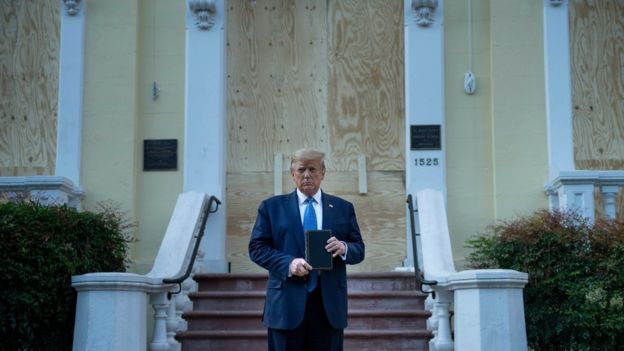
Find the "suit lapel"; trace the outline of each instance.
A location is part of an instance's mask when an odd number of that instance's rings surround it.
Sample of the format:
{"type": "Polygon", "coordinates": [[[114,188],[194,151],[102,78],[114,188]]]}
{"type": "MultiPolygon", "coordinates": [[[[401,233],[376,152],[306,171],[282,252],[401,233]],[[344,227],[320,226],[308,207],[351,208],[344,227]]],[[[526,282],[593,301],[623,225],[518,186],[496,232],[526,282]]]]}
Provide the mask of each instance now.
{"type": "Polygon", "coordinates": [[[288,196],[286,204],[288,216],[293,219],[294,224],[293,226],[295,234],[295,241],[297,244],[300,253],[305,253],[305,246],[304,239],[303,226],[301,222],[301,217],[299,209],[298,198],[295,190],[288,196]]]}
{"type": "Polygon", "coordinates": [[[330,229],[332,224],[331,221],[334,216],[333,215],[334,205],[333,205],[331,196],[327,195],[323,192],[322,193],[323,219],[323,229],[330,229]]]}

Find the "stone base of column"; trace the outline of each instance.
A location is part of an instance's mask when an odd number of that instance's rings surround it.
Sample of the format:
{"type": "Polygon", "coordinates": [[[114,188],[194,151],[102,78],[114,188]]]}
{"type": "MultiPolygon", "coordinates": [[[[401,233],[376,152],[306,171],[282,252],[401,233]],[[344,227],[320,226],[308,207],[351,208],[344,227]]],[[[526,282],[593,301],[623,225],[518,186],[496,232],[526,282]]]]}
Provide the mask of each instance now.
{"type": "Polygon", "coordinates": [[[493,350],[502,351],[527,351],[527,345],[523,298],[523,288],[528,281],[528,274],[512,270],[492,269],[488,270],[467,270],[449,276],[449,290],[454,291],[455,351],[489,351],[493,350]]]}
{"type": "Polygon", "coordinates": [[[78,292],[74,335],[73,350],[77,351],[88,350],[146,350],[146,320],[148,297],[149,292],[162,290],[162,284],[144,276],[131,273],[91,273],[72,277],[72,285],[78,292]]]}

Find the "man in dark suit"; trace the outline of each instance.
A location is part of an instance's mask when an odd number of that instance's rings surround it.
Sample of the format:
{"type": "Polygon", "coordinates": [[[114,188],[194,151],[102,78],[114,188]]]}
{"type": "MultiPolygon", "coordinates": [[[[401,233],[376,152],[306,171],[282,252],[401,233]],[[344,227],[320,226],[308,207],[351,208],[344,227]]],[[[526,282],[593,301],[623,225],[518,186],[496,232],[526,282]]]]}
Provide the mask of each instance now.
{"type": "Polygon", "coordinates": [[[251,234],[249,252],[251,260],[269,271],[263,323],[268,329],[269,350],[280,350],[339,351],[343,349],[343,330],[347,325],[347,295],[346,264],[357,264],[363,260],[365,251],[353,205],[349,202],[321,191],[320,186],[325,174],[324,153],[315,150],[303,149],[294,153],[291,159],[291,174],[297,189],[289,194],[275,196],[263,201],[259,207],[256,221],[251,234]],[[333,233],[324,248],[333,255],[333,270],[316,271],[305,260],[304,229],[329,229],[333,233]]]}

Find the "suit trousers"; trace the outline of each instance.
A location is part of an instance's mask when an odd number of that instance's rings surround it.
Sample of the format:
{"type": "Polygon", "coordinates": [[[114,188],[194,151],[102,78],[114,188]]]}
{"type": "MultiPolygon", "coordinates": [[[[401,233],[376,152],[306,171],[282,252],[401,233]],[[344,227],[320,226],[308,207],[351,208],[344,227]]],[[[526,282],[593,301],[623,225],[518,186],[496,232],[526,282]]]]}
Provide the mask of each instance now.
{"type": "Polygon", "coordinates": [[[343,329],[337,329],[332,327],[327,318],[323,304],[321,290],[322,280],[320,280],[318,285],[312,292],[308,293],[305,312],[303,320],[297,328],[290,330],[276,329],[268,328],[268,351],[343,351],[343,329]]]}

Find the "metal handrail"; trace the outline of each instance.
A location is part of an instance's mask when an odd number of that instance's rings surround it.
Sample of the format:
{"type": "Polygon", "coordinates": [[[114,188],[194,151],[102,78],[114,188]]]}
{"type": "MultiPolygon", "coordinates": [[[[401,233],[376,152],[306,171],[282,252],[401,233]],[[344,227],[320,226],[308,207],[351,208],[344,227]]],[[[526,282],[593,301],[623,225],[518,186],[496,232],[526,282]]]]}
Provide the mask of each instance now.
{"type": "Polygon", "coordinates": [[[211,196],[209,200],[203,217],[199,232],[196,236],[196,239],[192,254],[188,263],[186,271],[181,275],[171,278],[167,278],[163,279],[163,284],[178,284],[179,288],[178,292],[171,292],[167,294],[170,299],[171,295],[180,293],[182,289],[181,283],[189,277],[193,268],[198,250],[204,233],[208,217],[210,213],[215,213],[218,209],[221,202],[216,196],[211,196]],[[211,209],[213,202],[216,202],[216,206],[214,210],[211,209]]]}
{"type": "Polygon", "coordinates": [[[426,293],[432,293],[435,299],[435,291],[427,291],[423,290],[422,285],[428,285],[433,286],[439,283],[435,280],[426,280],[421,277],[422,272],[419,266],[417,246],[416,239],[421,234],[416,232],[415,225],[414,212],[418,212],[414,208],[412,195],[408,193],[407,202],[410,215],[410,225],[412,237],[412,248],[413,258],[415,270],[415,275],[417,280],[420,284],[420,288],[421,292],[426,293]]]}

